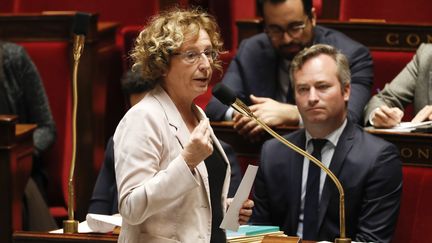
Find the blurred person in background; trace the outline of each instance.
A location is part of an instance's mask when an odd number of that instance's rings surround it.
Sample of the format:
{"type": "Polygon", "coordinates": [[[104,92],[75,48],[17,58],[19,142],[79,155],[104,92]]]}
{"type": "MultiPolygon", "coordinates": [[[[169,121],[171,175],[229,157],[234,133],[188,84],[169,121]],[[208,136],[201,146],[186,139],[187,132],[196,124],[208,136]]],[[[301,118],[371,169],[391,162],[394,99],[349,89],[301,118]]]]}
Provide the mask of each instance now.
{"type": "Polygon", "coordinates": [[[56,127],[51,113],[47,96],[42,82],[36,67],[24,48],[13,43],[5,42],[0,42],[0,114],[12,114],[18,116],[18,123],[29,123],[36,124],[38,128],[34,129],[33,138],[34,152],[31,176],[25,188],[23,203],[23,230],[44,231],[50,230],[58,228],[48,209],[46,201],[46,186],[48,180],[43,159],[43,153],[55,142],[56,134],[56,127]]]}
{"type": "Polygon", "coordinates": [[[379,128],[390,128],[399,124],[404,116],[404,108],[409,104],[413,103],[415,116],[411,121],[415,123],[432,120],[432,90],[430,81],[432,78],[432,44],[422,44],[418,49],[415,56],[406,66],[390,83],[386,84],[384,90],[373,96],[365,108],[364,115],[364,124],[373,126],[379,128]]]}

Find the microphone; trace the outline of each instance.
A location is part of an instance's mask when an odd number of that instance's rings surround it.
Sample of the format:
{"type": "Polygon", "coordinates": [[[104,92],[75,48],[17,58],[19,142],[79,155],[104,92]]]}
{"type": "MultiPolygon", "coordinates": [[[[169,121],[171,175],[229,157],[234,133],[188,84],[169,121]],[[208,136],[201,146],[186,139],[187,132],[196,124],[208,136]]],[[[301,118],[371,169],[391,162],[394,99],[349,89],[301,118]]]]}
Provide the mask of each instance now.
{"type": "Polygon", "coordinates": [[[333,173],[333,172],[323,165],[323,163],[304,150],[293,144],[274,131],[266,124],[256,117],[246,105],[239,99],[236,96],[231,90],[222,83],[217,83],[212,90],[212,94],[225,105],[233,107],[239,113],[252,119],[256,122],[265,130],[271,135],[278,140],[293,150],[307,158],[323,170],[331,179],[335,184],[339,192],[340,196],[340,204],[339,208],[340,220],[340,238],[336,238],[334,243],[350,243],[351,239],[346,237],[345,231],[345,214],[344,191],[342,186],[337,177],[333,173]]]}
{"type": "Polygon", "coordinates": [[[74,17],[73,27],[74,39],[73,41],[74,43],[73,53],[75,62],[78,62],[83,51],[84,45],[85,37],[87,34],[89,24],[90,20],[90,14],[81,12],[77,12],[74,17]]]}
{"type": "Polygon", "coordinates": [[[236,111],[248,117],[254,117],[256,118],[254,114],[250,111],[249,107],[246,105],[239,99],[236,96],[229,88],[221,83],[217,83],[212,90],[212,94],[225,105],[233,107],[236,111]]]}
{"type": "Polygon", "coordinates": [[[68,219],[63,221],[63,232],[71,234],[78,232],[78,221],[74,219],[74,181],[73,183],[75,166],[76,154],[76,131],[77,109],[78,101],[77,84],[77,80],[79,61],[84,49],[85,37],[86,36],[90,20],[90,14],[87,13],[77,12],[74,17],[73,28],[74,37],[73,38],[73,55],[74,59],[73,72],[72,84],[73,88],[73,103],[72,126],[72,156],[71,165],[69,173],[68,184],[68,219]]]}

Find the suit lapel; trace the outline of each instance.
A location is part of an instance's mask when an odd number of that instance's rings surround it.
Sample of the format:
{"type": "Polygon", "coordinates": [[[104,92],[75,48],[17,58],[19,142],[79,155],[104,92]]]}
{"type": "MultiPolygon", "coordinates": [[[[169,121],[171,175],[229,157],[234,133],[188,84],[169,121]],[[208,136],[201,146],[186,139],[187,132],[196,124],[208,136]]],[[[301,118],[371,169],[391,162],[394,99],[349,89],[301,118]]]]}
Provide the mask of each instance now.
{"type": "MultiPolygon", "coordinates": [[[[163,108],[166,118],[171,127],[171,131],[179,143],[182,149],[186,145],[190,138],[190,134],[188,129],[175,105],[169,96],[162,87],[158,86],[152,91],[152,95],[156,98],[163,108]]],[[[206,192],[209,203],[210,201],[210,191],[209,186],[208,175],[206,167],[204,163],[200,163],[196,166],[196,170],[200,176],[204,185],[206,192]]],[[[200,120],[204,118],[204,112],[195,106],[195,113],[200,120]]],[[[215,138],[213,133],[212,138],[215,138]]],[[[228,161],[225,156],[225,161],[228,161]]]]}
{"type": "MultiPolygon", "coordinates": [[[[272,97],[274,98],[276,94],[276,90],[278,86],[278,75],[277,77],[278,69],[278,58],[274,48],[271,47],[271,43],[266,34],[261,34],[263,44],[259,50],[261,57],[260,62],[262,65],[257,66],[257,72],[253,72],[259,75],[258,76],[250,77],[254,79],[254,85],[250,85],[251,93],[257,96],[266,97],[272,97]]],[[[244,97],[249,101],[249,97],[244,97]]]]}
{"type": "MultiPolygon", "coordinates": [[[[291,154],[287,158],[293,158],[288,161],[289,175],[289,184],[287,185],[288,191],[288,195],[292,195],[288,199],[288,203],[287,207],[289,211],[286,217],[285,221],[290,222],[285,225],[289,225],[293,228],[289,229],[293,232],[296,232],[297,230],[300,211],[301,199],[302,176],[303,166],[303,156],[287,147],[286,149],[289,149],[291,154]]],[[[293,143],[300,148],[304,149],[306,139],[304,130],[302,130],[297,137],[292,139],[293,143]]]]}
{"type": "MultiPolygon", "coordinates": [[[[354,140],[354,124],[348,121],[347,125],[340,137],[331,161],[330,165],[330,169],[337,178],[339,178],[339,174],[342,167],[345,159],[348,153],[352,147],[354,140]]],[[[329,205],[330,199],[333,197],[337,197],[339,200],[339,193],[334,183],[329,176],[327,176],[325,182],[322,193],[320,205],[318,225],[320,229],[325,215],[329,205]]]]}

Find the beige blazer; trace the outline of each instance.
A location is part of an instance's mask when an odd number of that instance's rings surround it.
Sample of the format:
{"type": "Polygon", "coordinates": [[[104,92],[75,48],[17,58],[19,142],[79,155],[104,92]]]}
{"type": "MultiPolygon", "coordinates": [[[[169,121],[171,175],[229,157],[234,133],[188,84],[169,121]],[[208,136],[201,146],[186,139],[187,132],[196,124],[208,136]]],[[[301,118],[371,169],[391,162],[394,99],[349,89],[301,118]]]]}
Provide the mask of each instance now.
{"type": "Polygon", "coordinates": [[[365,108],[364,113],[364,124],[367,125],[370,114],[373,110],[383,105],[386,105],[390,107],[397,107],[403,110],[408,104],[413,103],[415,115],[425,106],[432,104],[432,44],[422,44],[418,49],[415,56],[413,58],[401,72],[389,83],[385,87],[379,94],[373,96],[365,108]]]}
{"type": "MultiPolygon", "coordinates": [[[[202,161],[192,173],[180,155],[183,148],[189,140],[190,134],[178,110],[168,95],[161,87],[157,86],[138,103],[130,109],[120,122],[114,135],[114,146],[115,168],[119,199],[119,211],[123,218],[122,228],[118,242],[126,242],[130,243],[139,242],[209,242],[211,231],[211,213],[208,174],[205,165],[202,161]]],[[[214,148],[220,151],[227,165],[227,169],[221,197],[224,211],[226,211],[226,198],[228,190],[230,177],[230,169],[228,160],[212,130],[212,136],[214,148]]],[[[206,118],[205,113],[195,105],[196,113],[200,120],[206,118]]]]}

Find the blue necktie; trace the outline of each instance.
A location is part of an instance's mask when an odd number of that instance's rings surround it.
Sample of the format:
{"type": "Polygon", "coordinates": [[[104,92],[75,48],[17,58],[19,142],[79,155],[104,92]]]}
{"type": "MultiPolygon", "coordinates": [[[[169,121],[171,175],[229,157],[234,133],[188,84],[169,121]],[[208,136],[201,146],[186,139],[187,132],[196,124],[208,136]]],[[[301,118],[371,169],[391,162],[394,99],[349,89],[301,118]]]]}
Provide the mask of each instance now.
{"type": "MultiPolygon", "coordinates": [[[[320,175],[321,169],[316,165],[312,162],[310,162],[308,172],[306,192],[304,209],[303,232],[303,240],[317,240],[318,232],[318,226],[319,204],[319,191],[320,175]]],[[[321,151],[327,141],[326,139],[312,139],[313,147],[313,151],[312,155],[319,160],[321,160],[321,151]]]]}

